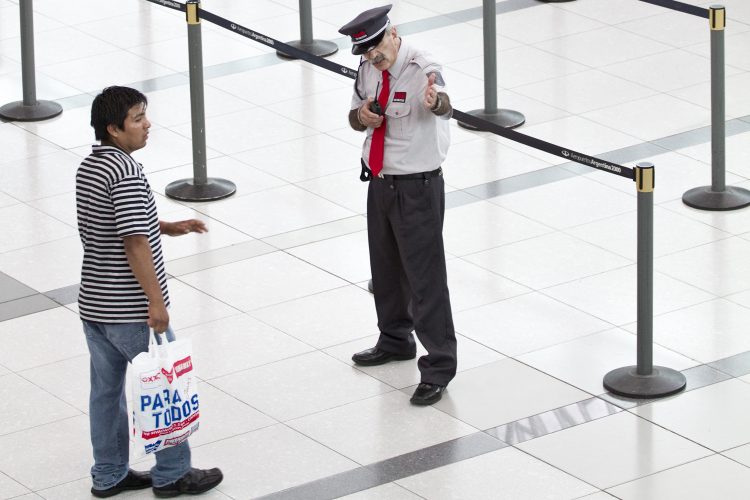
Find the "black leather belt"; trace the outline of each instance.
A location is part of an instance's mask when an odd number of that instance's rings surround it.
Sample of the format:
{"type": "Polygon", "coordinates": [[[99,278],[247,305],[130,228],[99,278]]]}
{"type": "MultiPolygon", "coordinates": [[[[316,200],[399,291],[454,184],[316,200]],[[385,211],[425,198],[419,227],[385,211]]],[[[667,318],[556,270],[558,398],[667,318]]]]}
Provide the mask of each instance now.
{"type": "Polygon", "coordinates": [[[442,175],[442,169],[443,168],[439,167],[432,171],[425,172],[412,174],[390,175],[386,174],[380,174],[375,178],[379,178],[387,180],[412,180],[427,179],[438,176],[442,175]]]}

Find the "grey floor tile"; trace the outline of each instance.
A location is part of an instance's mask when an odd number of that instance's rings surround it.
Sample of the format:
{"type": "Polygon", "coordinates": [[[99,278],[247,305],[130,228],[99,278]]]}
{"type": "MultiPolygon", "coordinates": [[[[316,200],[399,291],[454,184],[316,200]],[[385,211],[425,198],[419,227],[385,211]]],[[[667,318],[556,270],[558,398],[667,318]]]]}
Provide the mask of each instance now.
{"type": "Polygon", "coordinates": [[[0,321],[3,321],[19,317],[54,308],[60,306],[55,301],[41,294],[35,294],[6,302],[0,303],[0,321]]]}
{"type": "Polygon", "coordinates": [[[37,293],[37,291],[31,288],[3,273],[0,273],[0,304],[33,295],[37,293]]]}

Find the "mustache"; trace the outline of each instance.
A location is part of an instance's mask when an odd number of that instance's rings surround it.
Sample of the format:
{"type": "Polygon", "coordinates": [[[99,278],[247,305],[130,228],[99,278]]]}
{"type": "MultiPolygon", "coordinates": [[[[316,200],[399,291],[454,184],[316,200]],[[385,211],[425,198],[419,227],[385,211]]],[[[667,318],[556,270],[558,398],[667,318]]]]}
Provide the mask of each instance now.
{"type": "Polygon", "coordinates": [[[376,65],[383,61],[385,58],[383,55],[379,55],[369,61],[373,64],[376,65]]]}

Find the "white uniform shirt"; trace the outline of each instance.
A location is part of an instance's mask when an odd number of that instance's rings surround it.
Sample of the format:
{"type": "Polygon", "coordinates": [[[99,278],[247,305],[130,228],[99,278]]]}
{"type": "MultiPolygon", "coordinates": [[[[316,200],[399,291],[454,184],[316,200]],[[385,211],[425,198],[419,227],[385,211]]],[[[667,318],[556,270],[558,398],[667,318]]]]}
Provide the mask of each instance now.
{"type": "MultiPolygon", "coordinates": [[[[431,55],[413,48],[402,39],[395,63],[389,68],[390,78],[390,93],[385,112],[387,122],[385,140],[383,174],[396,175],[425,172],[437,169],[445,159],[450,142],[449,123],[451,113],[439,117],[426,109],[423,103],[429,73],[441,74],[442,66],[434,61],[431,55]]],[[[364,62],[359,69],[359,77],[356,84],[359,95],[355,91],[350,109],[357,109],[366,101],[367,97],[377,98],[376,93],[382,86],[382,73],[368,62],[364,62]]],[[[368,163],[373,128],[368,128],[362,152],[363,159],[368,163]]],[[[444,91],[442,75],[435,80],[439,91],[444,91]]]]}

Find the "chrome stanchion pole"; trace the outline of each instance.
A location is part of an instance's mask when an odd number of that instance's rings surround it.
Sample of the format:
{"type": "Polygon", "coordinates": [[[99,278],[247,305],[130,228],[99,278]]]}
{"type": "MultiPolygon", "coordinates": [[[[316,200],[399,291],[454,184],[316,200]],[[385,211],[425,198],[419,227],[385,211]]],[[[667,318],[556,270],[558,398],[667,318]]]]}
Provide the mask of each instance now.
{"type": "MultiPolygon", "coordinates": [[[[484,97],[485,105],[484,109],[472,110],[467,113],[505,128],[515,128],[525,123],[525,117],[522,113],[511,110],[497,108],[497,56],[496,47],[497,43],[496,36],[496,5],[494,0],[483,0],[483,26],[484,48],[484,97]]],[[[474,126],[458,121],[459,125],[467,129],[478,130],[474,126]]]]}
{"type": "MultiPolygon", "coordinates": [[[[287,42],[287,44],[306,52],[314,55],[324,57],[336,53],[338,49],[337,44],[329,41],[313,39],[312,18],[311,0],[299,0],[300,20],[300,31],[301,39],[296,41],[287,42]]],[[[294,57],[277,50],[277,55],[290,59],[295,59],[294,57]]]]}
{"type": "Polygon", "coordinates": [[[205,128],[205,116],[201,28],[199,14],[200,0],[188,0],[186,4],[186,14],[188,33],[189,59],[189,78],[190,86],[193,162],[193,178],[174,181],[167,186],[165,191],[166,195],[172,198],[188,201],[207,201],[221,199],[232,195],[236,190],[235,184],[228,180],[207,177],[207,162],[205,128]]]}
{"type": "Polygon", "coordinates": [[[686,381],[684,374],[672,369],[653,365],[653,208],[654,166],[646,161],[638,164],[635,170],[637,193],[637,307],[637,365],[624,367],[613,370],[606,374],[603,380],[604,388],[617,395],[633,398],[656,398],[670,395],[685,389],[686,381]]]}
{"type": "Polygon", "coordinates": [[[19,4],[20,14],[20,27],[23,100],[9,103],[0,108],[0,117],[10,120],[21,121],[37,121],[52,118],[62,113],[61,105],[52,101],[40,101],[36,99],[35,64],[34,47],[33,10],[32,0],[20,0],[19,4]]]}
{"type": "Polygon", "coordinates": [[[750,205],[750,193],[747,189],[736,187],[726,187],[725,182],[726,155],[725,144],[725,50],[724,36],[726,21],[725,7],[719,5],[711,5],[709,9],[709,19],[711,35],[711,137],[712,185],[695,188],[691,189],[684,193],[682,198],[684,203],[692,208],[715,211],[739,209],[750,205]]]}

